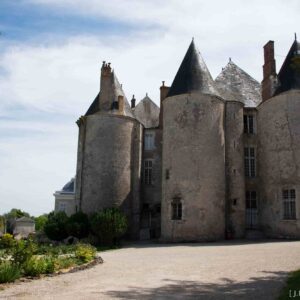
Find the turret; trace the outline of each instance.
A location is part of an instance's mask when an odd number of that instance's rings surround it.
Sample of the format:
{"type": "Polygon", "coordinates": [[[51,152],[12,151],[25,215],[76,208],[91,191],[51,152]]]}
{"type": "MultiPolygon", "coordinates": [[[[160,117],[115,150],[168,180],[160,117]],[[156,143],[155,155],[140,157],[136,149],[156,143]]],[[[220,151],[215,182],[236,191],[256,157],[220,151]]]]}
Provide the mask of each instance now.
{"type": "Polygon", "coordinates": [[[163,102],[163,151],[162,160],[163,164],[162,171],[162,220],[161,227],[163,240],[172,241],[193,241],[216,240],[224,237],[225,227],[225,175],[224,118],[224,101],[220,99],[214,82],[199,51],[195,47],[194,41],[192,41],[183,60],[167,95],[163,102]]]}

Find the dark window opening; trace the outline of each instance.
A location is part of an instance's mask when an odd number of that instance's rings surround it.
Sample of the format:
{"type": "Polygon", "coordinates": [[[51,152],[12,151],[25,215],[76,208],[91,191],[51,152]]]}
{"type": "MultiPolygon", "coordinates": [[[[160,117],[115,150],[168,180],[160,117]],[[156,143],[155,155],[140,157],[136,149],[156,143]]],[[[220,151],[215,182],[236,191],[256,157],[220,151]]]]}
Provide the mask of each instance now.
{"type": "Polygon", "coordinates": [[[296,218],[296,193],[295,189],[292,189],[288,190],[283,190],[282,194],[283,202],[283,218],[289,220],[297,219],[296,218]]]}
{"type": "Polygon", "coordinates": [[[172,203],[172,220],[181,220],[182,218],[182,204],[180,200],[180,198],[174,198],[173,202],[172,203]]]}

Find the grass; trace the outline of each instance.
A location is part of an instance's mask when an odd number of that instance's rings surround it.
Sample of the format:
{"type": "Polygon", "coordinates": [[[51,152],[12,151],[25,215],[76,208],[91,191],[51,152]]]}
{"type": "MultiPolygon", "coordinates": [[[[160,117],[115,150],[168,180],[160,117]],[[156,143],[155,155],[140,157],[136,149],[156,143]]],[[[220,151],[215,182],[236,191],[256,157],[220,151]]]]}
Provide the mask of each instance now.
{"type": "Polygon", "coordinates": [[[300,299],[300,270],[298,270],[291,273],[288,278],[285,286],[282,290],[278,300],[284,300],[294,298],[298,298],[300,299]],[[294,292],[298,296],[294,297],[294,292]]]}

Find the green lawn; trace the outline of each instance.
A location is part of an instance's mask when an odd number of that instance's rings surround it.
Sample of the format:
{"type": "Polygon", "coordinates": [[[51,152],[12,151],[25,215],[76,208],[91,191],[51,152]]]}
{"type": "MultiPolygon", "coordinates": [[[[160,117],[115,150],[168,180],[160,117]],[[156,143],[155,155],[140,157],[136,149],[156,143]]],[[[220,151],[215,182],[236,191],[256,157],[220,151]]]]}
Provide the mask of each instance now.
{"type": "Polygon", "coordinates": [[[300,270],[298,270],[291,273],[288,278],[285,286],[281,292],[280,296],[279,296],[278,300],[283,300],[295,298],[296,299],[300,299],[300,270]]]}

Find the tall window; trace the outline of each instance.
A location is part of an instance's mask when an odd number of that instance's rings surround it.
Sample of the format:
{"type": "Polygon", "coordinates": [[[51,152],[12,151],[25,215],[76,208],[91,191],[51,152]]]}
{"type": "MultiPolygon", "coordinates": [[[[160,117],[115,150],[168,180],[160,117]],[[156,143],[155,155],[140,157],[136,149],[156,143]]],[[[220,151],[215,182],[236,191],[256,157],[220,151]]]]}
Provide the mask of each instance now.
{"type": "Polygon", "coordinates": [[[289,190],[283,190],[282,194],[283,198],[283,218],[286,219],[296,219],[296,194],[295,189],[291,189],[289,190]]]}
{"type": "Polygon", "coordinates": [[[244,133],[250,134],[254,134],[254,115],[244,115],[244,133]]]}
{"type": "Polygon", "coordinates": [[[248,147],[244,148],[244,154],[245,172],[245,176],[248,177],[255,177],[256,175],[256,171],[255,152],[255,148],[253,147],[248,147]]]}
{"type": "Polygon", "coordinates": [[[182,206],[181,199],[179,198],[174,198],[171,205],[172,205],[172,220],[181,220],[182,218],[182,206]]]}
{"type": "Polygon", "coordinates": [[[146,150],[153,150],[154,148],[154,133],[152,132],[147,132],[149,133],[145,133],[144,144],[145,151],[146,150]]]}
{"type": "Polygon", "coordinates": [[[146,159],[144,162],[144,183],[147,185],[151,185],[152,183],[153,164],[153,161],[149,159],[146,159]]]}
{"type": "Polygon", "coordinates": [[[257,209],[257,202],[256,191],[246,191],[246,208],[249,209],[257,209]]]}

